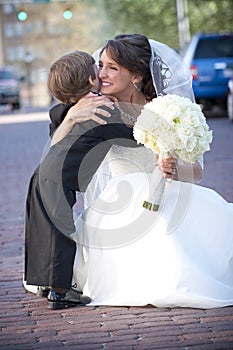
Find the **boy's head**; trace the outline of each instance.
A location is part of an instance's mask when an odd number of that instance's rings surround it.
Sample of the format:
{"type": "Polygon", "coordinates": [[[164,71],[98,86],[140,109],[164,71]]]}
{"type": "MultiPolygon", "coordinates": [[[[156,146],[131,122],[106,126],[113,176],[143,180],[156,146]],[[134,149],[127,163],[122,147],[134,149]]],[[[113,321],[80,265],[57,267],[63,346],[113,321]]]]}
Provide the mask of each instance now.
{"type": "Polygon", "coordinates": [[[99,89],[99,84],[97,74],[97,69],[94,58],[89,54],[85,52],[76,50],[63,56],[54,62],[51,67],[49,72],[48,79],[48,88],[52,96],[53,96],[64,104],[75,103],[93,89],[95,91],[99,89]]]}

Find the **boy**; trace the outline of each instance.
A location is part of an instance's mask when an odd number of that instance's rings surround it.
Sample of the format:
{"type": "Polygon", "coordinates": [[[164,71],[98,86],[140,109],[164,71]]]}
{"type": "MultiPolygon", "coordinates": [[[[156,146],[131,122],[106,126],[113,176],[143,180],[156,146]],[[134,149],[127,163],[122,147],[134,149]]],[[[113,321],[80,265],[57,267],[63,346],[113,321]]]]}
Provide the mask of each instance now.
{"type": "Polygon", "coordinates": [[[48,307],[52,309],[61,309],[70,306],[84,305],[90,302],[90,298],[71,288],[74,261],[76,249],[76,244],[71,238],[71,234],[75,231],[72,208],[76,200],[76,191],[85,191],[91,179],[114,142],[126,146],[136,147],[136,143],[133,138],[132,128],[128,128],[120,119],[120,112],[112,107],[112,103],[103,96],[91,96],[91,91],[98,92],[99,84],[94,60],[91,55],[78,50],[59,58],[51,67],[48,79],[48,85],[51,95],[63,102],[50,110],[50,117],[52,121],[50,125],[50,135],[53,136],[50,149],[34,173],[30,182],[26,205],[25,240],[25,279],[30,285],[51,286],[41,291],[48,298],[48,307]],[[99,119],[95,114],[97,106],[104,120],[99,119]],[[105,117],[111,116],[107,122],[105,117]],[[84,122],[78,124],[80,120],[84,122]]]}

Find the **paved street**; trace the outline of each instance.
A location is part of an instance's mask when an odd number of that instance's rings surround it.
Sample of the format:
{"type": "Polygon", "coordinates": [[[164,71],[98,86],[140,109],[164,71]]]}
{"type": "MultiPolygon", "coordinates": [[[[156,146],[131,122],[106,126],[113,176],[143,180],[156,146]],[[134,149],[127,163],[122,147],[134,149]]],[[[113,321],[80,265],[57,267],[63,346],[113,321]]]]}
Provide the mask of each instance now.
{"type": "MultiPolygon", "coordinates": [[[[0,242],[1,246],[0,265],[0,300],[1,304],[0,325],[0,350],[64,349],[69,350],[101,349],[130,350],[168,349],[199,350],[216,350],[233,349],[233,307],[206,310],[182,308],[128,307],[85,307],[54,311],[47,309],[46,300],[25,292],[22,283],[24,248],[24,207],[29,177],[40,159],[43,148],[48,138],[48,121],[46,113],[28,114],[17,114],[13,117],[10,113],[5,115],[0,115],[0,180],[1,184],[0,195],[0,242]]],[[[228,201],[233,202],[233,124],[225,118],[213,118],[208,120],[210,127],[214,133],[214,139],[211,152],[206,153],[205,174],[201,184],[214,189],[228,201]]]]}

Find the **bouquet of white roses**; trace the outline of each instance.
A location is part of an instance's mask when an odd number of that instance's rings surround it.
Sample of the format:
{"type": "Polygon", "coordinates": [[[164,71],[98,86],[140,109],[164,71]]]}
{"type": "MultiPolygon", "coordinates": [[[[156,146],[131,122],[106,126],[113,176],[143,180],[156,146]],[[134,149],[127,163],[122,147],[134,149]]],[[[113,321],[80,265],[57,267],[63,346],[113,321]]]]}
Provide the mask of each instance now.
{"type": "MultiPolygon", "coordinates": [[[[145,105],[134,127],[134,137],[137,142],[152,150],[161,157],[170,156],[191,163],[195,162],[202,157],[204,153],[210,149],[210,144],[212,140],[212,131],[210,131],[203,114],[199,105],[186,98],[173,94],[169,94],[164,96],[160,96],[145,105]]],[[[144,202],[146,208],[157,211],[160,203],[144,202]]],[[[160,199],[161,201],[161,192],[160,199]]]]}

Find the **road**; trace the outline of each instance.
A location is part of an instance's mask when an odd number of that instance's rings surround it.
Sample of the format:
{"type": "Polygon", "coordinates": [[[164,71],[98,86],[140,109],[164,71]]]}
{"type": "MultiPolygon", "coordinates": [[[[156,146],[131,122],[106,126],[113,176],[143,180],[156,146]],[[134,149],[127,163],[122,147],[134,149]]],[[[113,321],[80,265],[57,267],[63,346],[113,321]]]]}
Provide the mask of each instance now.
{"type": "MultiPolygon", "coordinates": [[[[0,264],[0,301],[1,305],[0,324],[0,346],[1,350],[62,349],[72,350],[99,349],[131,350],[168,349],[218,350],[233,349],[233,307],[219,309],[205,310],[179,308],[129,307],[88,307],[54,311],[48,310],[46,306],[46,301],[26,292],[22,286],[24,247],[24,208],[28,182],[31,174],[40,159],[44,145],[48,139],[48,113],[17,113],[13,114],[9,113],[0,115],[0,179],[1,183],[0,210],[0,243],[1,247],[0,264]]],[[[207,120],[213,132],[214,138],[211,151],[205,155],[205,173],[201,184],[214,189],[227,200],[233,202],[233,124],[225,118],[211,118],[207,120]]]]}
{"type": "Polygon", "coordinates": [[[207,121],[211,130],[213,130],[213,141],[211,145],[211,150],[207,152],[204,157],[205,161],[204,175],[202,180],[200,184],[211,188],[217,191],[221,195],[229,202],[233,202],[233,182],[232,178],[233,168],[233,124],[226,118],[208,118],[207,121]]]}
{"type": "MultiPolygon", "coordinates": [[[[200,185],[209,187],[215,190],[227,200],[233,202],[233,183],[232,179],[233,169],[233,124],[226,117],[208,117],[207,121],[211,130],[213,130],[213,141],[211,145],[211,150],[205,154],[205,164],[204,175],[200,185]]],[[[1,109],[0,112],[0,127],[10,133],[10,129],[16,133],[21,130],[18,136],[21,140],[18,142],[23,142],[22,147],[32,149],[34,150],[35,154],[29,161],[28,167],[29,172],[25,171],[26,178],[32,168],[39,160],[44,146],[48,139],[48,124],[49,122],[48,113],[45,111],[34,113],[26,113],[18,112],[12,113],[6,109],[1,116],[1,109]]],[[[13,151],[13,155],[17,155],[18,147],[15,141],[11,146],[13,151]]],[[[3,143],[4,137],[0,138],[3,143]]]]}

